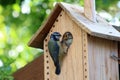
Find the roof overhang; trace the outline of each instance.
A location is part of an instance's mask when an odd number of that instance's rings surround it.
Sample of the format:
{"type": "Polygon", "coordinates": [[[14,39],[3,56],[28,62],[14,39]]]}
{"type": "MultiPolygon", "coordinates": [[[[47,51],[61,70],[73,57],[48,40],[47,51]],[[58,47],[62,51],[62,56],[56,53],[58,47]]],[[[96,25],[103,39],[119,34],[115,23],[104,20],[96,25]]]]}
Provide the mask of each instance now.
{"type": "Polygon", "coordinates": [[[43,46],[44,40],[48,33],[55,21],[62,10],[64,10],[68,15],[68,17],[69,15],[72,21],[73,21],[81,28],[89,34],[93,36],[99,37],[112,40],[120,41],[120,32],[116,30],[113,26],[108,24],[103,18],[98,15],[97,16],[97,22],[93,22],[88,19],[84,16],[84,11],[83,7],[75,5],[73,5],[65,3],[57,3],[55,7],[51,13],[48,18],[44,23],[33,36],[31,40],[29,41],[28,45],[32,47],[39,48],[43,49],[43,46]]]}

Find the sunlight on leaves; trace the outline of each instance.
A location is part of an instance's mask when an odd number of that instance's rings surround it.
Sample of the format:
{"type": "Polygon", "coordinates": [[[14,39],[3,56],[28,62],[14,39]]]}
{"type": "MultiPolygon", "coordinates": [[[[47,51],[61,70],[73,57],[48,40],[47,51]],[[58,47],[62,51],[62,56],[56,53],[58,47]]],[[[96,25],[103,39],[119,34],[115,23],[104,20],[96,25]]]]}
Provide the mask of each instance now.
{"type": "Polygon", "coordinates": [[[0,25],[3,21],[4,23],[4,16],[0,15],[0,25]]]}
{"type": "Polygon", "coordinates": [[[0,15],[3,11],[3,8],[0,4],[0,15]]]}
{"type": "Polygon", "coordinates": [[[20,8],[19,4],[15,3],[17,4],[13,4],[13,10],[17,12],[20,12],[20,8]]]}
{"type": "Polygon", "coordinates": [[[1,59],[0,61],[0,67],[4,66],[3,65],[3,63],[1,59]]]}

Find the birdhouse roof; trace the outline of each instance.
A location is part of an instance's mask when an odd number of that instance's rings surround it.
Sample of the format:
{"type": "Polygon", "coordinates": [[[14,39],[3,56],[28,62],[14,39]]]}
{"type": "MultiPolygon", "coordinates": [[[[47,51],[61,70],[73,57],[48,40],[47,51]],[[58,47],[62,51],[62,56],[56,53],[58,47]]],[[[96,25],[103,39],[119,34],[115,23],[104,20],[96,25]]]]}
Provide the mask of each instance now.
{"type": "Polygon", "coordinates": [[[45,37],[46,37],[49,32],[50,29],[54,23],[61,11],[64,10],[71,19],[71,20],[75,22],[78,26],[79,27],[85,31],[90,35],[103,38],[113,40],[120,41],[120,32],[116,30],[113,26],[107,23],[103,18],[98,15],[95,16],[97,16],[96,18],[96,22],[93,22],[89,20],[89,19],[84,16],[84,11],[83,7],[77,5],[73,5],[65,3],[57,3],[55,7],[51,13],[48,18],[44,23],[33,36],[29,43],[28,44],[29,46],[37,48],[42,48],[43,50],[43,45],[45,37]]]}

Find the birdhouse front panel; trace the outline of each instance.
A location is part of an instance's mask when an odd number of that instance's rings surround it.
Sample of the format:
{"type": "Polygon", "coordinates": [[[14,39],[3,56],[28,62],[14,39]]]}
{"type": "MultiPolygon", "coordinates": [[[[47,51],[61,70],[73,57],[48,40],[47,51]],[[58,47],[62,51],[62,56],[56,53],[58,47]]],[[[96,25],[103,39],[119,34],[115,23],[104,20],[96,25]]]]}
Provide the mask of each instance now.
{"type": "MultiPolygon", "coordinates": [[[[61,11],[61,12],[52,26],[52,27],[49,32],[49,33],[44,41],[44,57],[45,61],[44,59],[45,69],[44,67],[45,75],[44,73],[45,80],[87,80],[88,75],[86,74],[88,73],[85,73],[84,68],[85,66],[84,67],[83,54],[83,47],[81,46],[86,45],[82,43],[87,40],[83,40],[83,36],[82,38],[83,32],[85,36],[86,33],[80,29],[81,28],[77,26],[64,11],[61,11]],[[58,75],[55,74],[55,67],[48,50],[48,42],[50,38],[50,35],[54,32],[59,32],[62,36],[63,34],[64,33],[68,31],[71,32],[72,36],[73,34],[73,40],[72,44],[68,50],[68,53],[62,56],[61,59],[60,63],[61,65],[61,73],[58,75]],[[86,75],[86,79],[84,79],[84,72],[86,75]]],[[[87,61],[85,64],[87,65],[87,61]]]]}
{"type": "Polygon", "coordinates": [[[118,61],[115,60],[111,58],[111,54],[112,55],[118,56],[118,48],[117,44],[118,45],[116,41],[109,40],[101,38],[90,36],[88,36],[88,53],[89,57],[88,55],[89,65],[89,73],[90,79],[88,80],[119,80],[119,74],[118,61]]]}

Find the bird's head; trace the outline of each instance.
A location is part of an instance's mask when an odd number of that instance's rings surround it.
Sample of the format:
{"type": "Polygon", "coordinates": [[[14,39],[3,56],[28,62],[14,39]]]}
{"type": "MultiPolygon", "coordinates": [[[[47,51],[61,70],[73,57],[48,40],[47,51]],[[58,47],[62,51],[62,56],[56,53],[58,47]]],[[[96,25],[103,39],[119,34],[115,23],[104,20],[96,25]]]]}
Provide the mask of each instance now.
{"type": "Polygon", "coordinates": [[[59,40],[61,36],[62,35],[58,32],[55,32],[51,34],[50,38],[52,38],[56,41],[60,41],[59,40]]]}
{"type": "Polygon", "coordinates": [[[66,40],[73,39],[73,37],[71,33],[70,32],[66,32],[63,36],[62,40],[66,40]]]}

